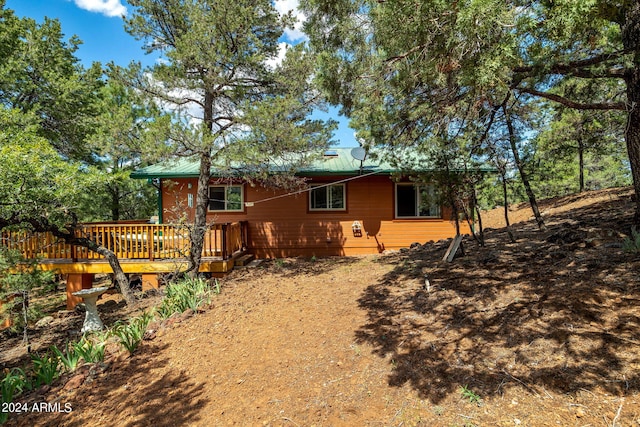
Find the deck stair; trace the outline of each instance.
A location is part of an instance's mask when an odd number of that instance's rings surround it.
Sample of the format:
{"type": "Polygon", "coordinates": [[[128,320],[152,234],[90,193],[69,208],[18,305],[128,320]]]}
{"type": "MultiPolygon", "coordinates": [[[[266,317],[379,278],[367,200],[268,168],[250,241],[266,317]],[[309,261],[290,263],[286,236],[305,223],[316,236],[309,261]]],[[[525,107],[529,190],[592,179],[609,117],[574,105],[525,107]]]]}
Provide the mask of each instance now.
{"type": "Polygon", "coordinates": [[[252,254],[245,254],[235,260],[235,265],[238,266],[245,266],[251,262],[256,257],[252,254]]]}

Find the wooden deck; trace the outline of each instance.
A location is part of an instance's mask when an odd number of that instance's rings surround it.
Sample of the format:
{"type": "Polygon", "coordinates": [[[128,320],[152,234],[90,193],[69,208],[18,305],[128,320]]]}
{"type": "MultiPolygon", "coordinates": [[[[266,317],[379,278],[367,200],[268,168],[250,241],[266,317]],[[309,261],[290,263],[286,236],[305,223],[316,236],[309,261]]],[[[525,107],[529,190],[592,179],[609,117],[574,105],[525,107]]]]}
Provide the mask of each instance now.
{"type": "MultiPolygon", "coordinates": [[[[125,273],[160,273],[182,271],[186,269],[190,241],[188,233],[185,228],[169,224],[111,224],[97,223],[81,225],[76,231],[77,237],[86,237],[114,252],[118,258],[125,273]]],[[[43,269],[57,272],[61,274],[91,274],[112,272],[110,266],[102,256],[83,247],[72,246],[48,233],[4,232],[1,237],[1,244],[21,252],[26,259],[37,259],[43,269]]],[[[203,259],[200,271],[207,272],[223,273],[233,268],[233,261],[247,247],[247,222],[218,223],[210,226],[206,233],[202,255],[203,259]]]]}
{"type": "MultiPolygon", "coordinates": [[[[169,224],[149,224],[139,223],[115,224],[96,223],[82,225],[76,229],[76,236],[90,239],[115,253],[125,274],[141,275],[143,289],[158,286],[158,275],[164,273],[174,273],[185,271],[188,265],[187,257],[190,247],[189,233],[186,228],[169,224]]],[[[48,233],[4,232],[0,235],[0,244],[21,252],[26,259],[37,260],[42,269],[66,275],[67,310],[83,301],[72,293],[80,290],[92,287],[94,275],[102,273],[112,273],[111,265],[102,256],[83,247],[70,245],[48,233]]],[[[202,260],[199,271],[216,275],[221,275],[233,269],[237,259],[244,255],[247,244],[247,221],[214,224],[206,231],[202,255],[202,260]]]]}

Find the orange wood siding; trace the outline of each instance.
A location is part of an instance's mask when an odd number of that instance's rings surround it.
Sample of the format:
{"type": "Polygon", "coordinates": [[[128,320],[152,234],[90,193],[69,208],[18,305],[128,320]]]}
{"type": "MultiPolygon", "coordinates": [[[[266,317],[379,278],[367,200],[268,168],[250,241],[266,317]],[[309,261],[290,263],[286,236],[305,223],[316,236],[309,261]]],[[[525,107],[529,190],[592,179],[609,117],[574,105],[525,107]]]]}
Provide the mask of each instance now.
{"type": "MultiPolygon", "coordinates": [[[[248,207],[241,213],[208,213],[208,220],[220,223],[247,220],[249,224],[248,249],[258,257],[353,255],[375,253],[385,249],[397,249],[408,246],[414,242],[425,243],[455,236],[455,224],[449,220],[450,211],[443,209],[443,219],[394,219],[394,182],[387,176],[372,176],[349,181],[346,185],[346,196],[347,210],[335,212],[327,211],[321,212],[309,211],[308,192],[264,202],[259,201],[287,193],[244,184],[245,202],[254,202],[254,206],[248,207]],[[352,230],[353,222],[358,220],[362,227],[362,236],[356,237],[352,230]]],[[[188,218],[194,218],[195,208],[174,210],[177,205],[187,206],[187,192],[191,192],[195,201],[196,179],[175,179],[171,185],[165,184],[163,196],[164,222],[171,222],[173,215],[186,213],[188,218]]],[[[339,181],[340,177],[325,179],[314,178],[311,183],[325,183],[339,181]]],[[[461,223],[461,232],[469,232],[467,225],[461,223]]]]}

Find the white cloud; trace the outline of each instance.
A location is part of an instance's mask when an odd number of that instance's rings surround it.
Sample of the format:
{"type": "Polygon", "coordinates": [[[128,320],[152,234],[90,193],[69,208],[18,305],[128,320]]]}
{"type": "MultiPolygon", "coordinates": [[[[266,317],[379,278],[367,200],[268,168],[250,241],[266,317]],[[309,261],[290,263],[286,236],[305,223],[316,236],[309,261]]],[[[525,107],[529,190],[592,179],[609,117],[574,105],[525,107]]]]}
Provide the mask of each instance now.
{"type": "Polygon", "coordinates": [[[100,13],[110,17],[113,17],[126,15],[127,9],[121,2],[121,0],[74,0],[75,4],[80,8],[88,11],[100,13]]]}
{"type": "Polygon", "coordinates": [[[298,10],[299,0],[275,0],[275,9],[282,15],[292,11],[297,20],[293,29],[289,29],[285,30],[285,36],[289,41],[294,42],[303,41],[308,39],[307,35],[302,30],[302,25],[306,20],[306,16],[298,10]]]}
{"type": "Polygon", "coordinates": [[[278,45],[279,49],[277,57],[272,58],[266,61],[267,66],[268,66],[273,70],[279,65],[281,64],[285,57],[287,49],[290,45],[289,44],[284,42],[280,42],[278,45]]]}

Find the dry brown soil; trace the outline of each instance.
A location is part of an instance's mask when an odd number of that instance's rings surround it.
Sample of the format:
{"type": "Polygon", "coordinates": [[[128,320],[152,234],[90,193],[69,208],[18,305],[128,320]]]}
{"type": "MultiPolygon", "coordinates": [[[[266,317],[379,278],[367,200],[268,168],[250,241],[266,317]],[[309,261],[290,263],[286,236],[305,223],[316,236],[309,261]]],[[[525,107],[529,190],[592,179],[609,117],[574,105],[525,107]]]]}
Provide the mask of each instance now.
{"type": "Polygon", "coordinates": [[[501,223],[501,211],[485,214],[485,225],[492,225],[483,248],[470,239],[464,241],[465,255],[449,263],[441,261],[449,242],[436,242],[401,252],[364,257],[270,260],[255,268],[238,269],[222,280],[222,292],[207,311],[158,331],[153,340],[145,341],[133,357],[118,353],[105,363],[51,388],[21,398],[30,401],[54,401],[71,405],[72,413],[33,413],[12,417],[8,425],[93,426],[511,426],[640,426],[640,254],[624,252],[619,244],[631,225],[632,195],[630,189],[614,189],[546,201],[541,205],[549,230],[538,232],[525,205],[510,212],[518,242],[510,244],[501,223]]]}

